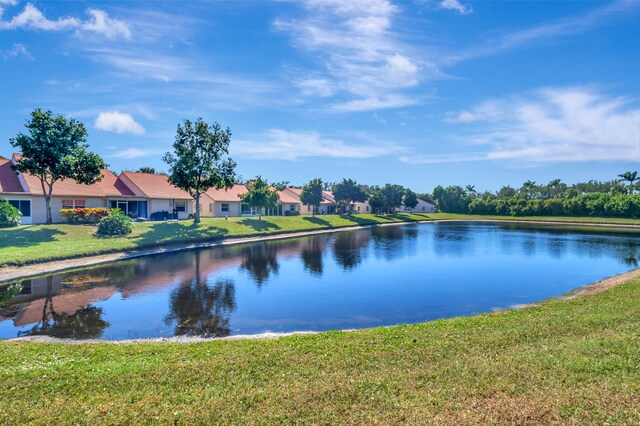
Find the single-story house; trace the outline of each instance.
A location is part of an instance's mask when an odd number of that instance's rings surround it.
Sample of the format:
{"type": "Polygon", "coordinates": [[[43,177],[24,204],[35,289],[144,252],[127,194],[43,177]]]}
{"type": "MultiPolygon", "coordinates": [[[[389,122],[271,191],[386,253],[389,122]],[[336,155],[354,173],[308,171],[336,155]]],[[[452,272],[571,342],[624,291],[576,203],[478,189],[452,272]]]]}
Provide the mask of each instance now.
{"type": "Polygon", "coordinates": [[[176,214],[178,219],[187,219],[194,211],[193,199],[190,194],[170,184],[166,175],[135,172],[121,172],[119,179],[133,194],[132,199],[119,199],[115,197],[110,197],[107,207],[112,208],[116,207],[121,208],[126,207],[125,213],[131,216],[138,217],[150,218],[152,213],[167,212],[171,215],[176,214]]]}
{"type": "MultiPolygon", "coordinates": [[[[151,218],[152,213],[165,211],[172,215],[175,211],[180,219],[186,218],[194,212],[191,195],[169,184],[167,176],[143,173],[123,172],[119,177],[107,169],[102,169],[102,180],[91,185],[79,184],[69,179],[57,181],[54,185],[51,201],[52,222],[64,222],[59,210],[66,208],[119,208],[132,217],[151,218]]],[[[17,173],[11,169],[11,165],[16,163],[20,158],[20,154],[14,154],[11,159],[0,159],[0,197],[5,198],[22,213],[21,224],[37,224],[46,222],[46,212],[44,194],[39,178],[29,174],[17,173]]]]}
{"type": "Polygon", "coordinates": [[[418,203],[416,207],[412,209],[402,206],[403,207],[399,210],[403,212],[426,213],[432,213],[436,211],[435,206],[431,203],[425,200],[418,198],[418,203]]]}
{"type": "MultiPolygon", "coordinates": [[[[205,192],[201,197],[201,215],[207,217],[214,217],[255,216],[259,213],[257,209],[241,202],[240,196],[248,191],[247,185],[237,185],[227,189],[216,189],[212,188],[205,192]]],[[[298,199],[283,191],[278,191],[279,199],[276,209],[262,210],[262,215],[271,216],[279,216],[295,214],[294,212],[299,212],[300,208],[298,199]]]]}
{"type": "MultiPolygon", "coordinates": [[[[320,203],[319,208],[316,214],[330,214],[335,213],[337,205],[333,196],[332,192],[328,191],[323,191],[323,201],[320,203]]],[[[312,214],[312,206],[307,205],[303,205],[300,198],[302,192],[302,188],[285,188],[282,192],[292,199],[296,201],[299,207],[300,214],[312,214]]]]}
{"type": "Polygon", "coordinates": [[[206,217],[211,217],[240,216],[243,214],[250,215],[252,211],[248,206],[244,206],[239,197],[248,191],[247,186],[238,184],[228,189],[219,189],[211,188],[201,195],[201,216],[206,217]]]}

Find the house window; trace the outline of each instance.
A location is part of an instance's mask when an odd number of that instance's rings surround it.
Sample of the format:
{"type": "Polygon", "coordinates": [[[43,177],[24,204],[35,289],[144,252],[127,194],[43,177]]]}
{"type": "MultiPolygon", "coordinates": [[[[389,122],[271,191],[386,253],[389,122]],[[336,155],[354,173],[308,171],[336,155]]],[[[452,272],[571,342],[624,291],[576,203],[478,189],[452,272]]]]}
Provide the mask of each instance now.
{"type": "Polygon", "coordinates": [[[227,203],[222,203],[221,206],[221,211],[224,212],[229,212],[229,204],[227,203]]]}
{"type": "Polygon", "coordinates": [[[29,200],[9,200],[9,204],[10,204],[20,211],[21,215],[26,217],[30,217],[31,215],[31,201],[29,200]]]}
{"type": "Polygon", "coordinates": [[[370,209],[370,208],[368,205],[366,208],[366,211],[369,211],[370,209]]]}
{"type": "Polygon", "coordinates": [[[295,211],[295,205],[292,204],[290,207],[290,211],[295,211]]]}
{"type": "Polygon", "coordinates": [[[208,207],[209,211],[209,213],[213,213],[213,203],[209,203],[208,207]]]}
{"type": "Polygon", "coordinates": [[[250,214],[252,213],[251,208],[248,204],[242,204],[241,207],[241,214],[246,215],[250,214]]]}
{"type": "Polygon", "coordinates": [[[63,199],[62,202],[62,208],[85,208],[86,204],[85,200],[80,200],[76,199],[76,200],[63,199]]]}
{"type": "Polygon", "coordinates": [[[176,201],[175,204],[175,208],[176,212],[186,212],[187,210],[187,205],[186,201],[176,201]]]}

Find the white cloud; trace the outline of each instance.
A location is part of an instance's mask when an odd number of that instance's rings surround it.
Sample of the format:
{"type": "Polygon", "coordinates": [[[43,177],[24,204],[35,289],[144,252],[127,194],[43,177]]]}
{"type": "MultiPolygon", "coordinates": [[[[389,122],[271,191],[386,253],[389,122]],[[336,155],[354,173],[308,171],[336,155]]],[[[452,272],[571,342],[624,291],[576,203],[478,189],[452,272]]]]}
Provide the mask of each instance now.
{"type": "Polygon", "coordinates": [[[118,152],[114,154],[108,155],[108,157],[115,158],[132,159],[144,157],[161,154],[166,151],[158,149],[142,148],[138,148],[134,147],[122,150],[118,150],[118,152]]]}
{"type": "Polygon", "coordinates": [[[131,39],[131,30],[128,24],[122,21],[116,19],[110,18],[106,12],[102,10],[90,8],[86,11],[91,17],[91,19],[82,23],[81,28],[82,30],[101,34],[110,39],[115,39],[121,37],[125,39],[131,39]]]}
{"type": "Polygon", "coordinates": [[[480,152],[470,152],[472,153],[448,154],[415,155],[407,156],[409,155],[402,156],[398,159],[401,161],[408,164],[427,164],[450,163],[455,163],[488,160],[487,154],[480,152]]]}
{"type": "Polygon", "coordinates": [[[101,112],[96,119],[94,125],[97,129],[119,133],[130,133],[138,135],[144,134],[145,130],[142,125],[135,121],[133,117],[129,114],[116,111],[109,111],[107,112],[101,112]]]}
{"type": "MultiPolygon", "coordinates": [[[[534,163],[553,162],[614,161],[640,161],[640,110],[630,99],[606,96],[588,87],[543,88],[527,98],[513,97],[491,101],[470,110],[447,115],[457,119],[451,121],[459,123],[473,123],[484,128],[475,130],[468,140],[474,145],[487,147],[484,160],[509,160],[534,163]]],[[[481,154],[476,152],[462,155],[460,160],[454,155],[443,159],[451,161],[466,161],[465,156],[478,160],[483,159],[481,154]]],[[[424,162],[435,162],[426,157],[424,162]]]]}
{"type": "Polygon", "coordinates": [[[343,102],[335,103],[331,105],[332,109],[338,111],[351,112],[376,110],[398,108],[413,105],[417,103],[418,99],[414,97],[411,98],[403,95],[391,95],[382,98],[372,97],[359,99],[343,102]]]}
{"type": "Polygon", "coordinates": [[[303,95],[324,97],[347,95],[350,99],[333,102],[334,109],[341,111],[376,109],[380,104],[387,108],[398,107],[394,102],[371,102],[372,99],[396,99],[401,97],[403,89],[414,88],[425,78],[425,74],[439,75],[436,66],[417,59],[416,49],[402,42],[399,32],[393,30],[393,20],[400,9],[388,0],[353,0],[348,2],[336,0],[307,0],[302,2],[307,12],[303,18],[295,20],[277,19],[274,23],[275,29],[291,34],[293,46],[313,54],[313,59],[318,63],[317,67],[297,81],[303,95]],[[351,103],[362,106],[358,108],[342,107],[351,103]]]}
{"type": "Polygon", "coordinates": [[[397,154],[404,151],[403,147],[387,143],[373,143],[369,141],[362,141],[363,137],[358,137],[359,143],[348,143],[339,139],[327,138],[314,131],[304,132],[293,132],[280,129],[271,129],[261,135],[257,135],[249,140],[236,140],[231,148],[232,154],[257,159],[273,159],[294,160],[311,157],[348,158],[369,158],[397,154]]]}
{"type": "Polygon", "coordinates": [[[91,32],[103,35],[110,39],[120,38],[131,39],[131,32],[129,26],[125,23],[116,19],[110,18],[106,12],[98,9],[88,9],[87,13],[92,17],[88,20],[84,21],[74,17],[62,17],[55,20],[48,19],[37,7],[28,2],[23,11],[8,21],[0,20],[0,29],[26,29],[48,31],[54,31],[71,30],[91,32]]]}
{"type": "Polygon", "coordinates": [[[440,3],[440,7],[444,9],[455,10],[461,14],[466,15],[472,13],[472,7],[463,5],[459,0],[442,0],[440,3]]]}
{"type": "Polygon", "coordinates": [[[11,49],[5,51],[3,55],[4,59],[14,58],[18,57],[22,57],[29,60],[33,60],[34,59],[27,49],[26,46],[20,43],[14,43],[11,49]]]}

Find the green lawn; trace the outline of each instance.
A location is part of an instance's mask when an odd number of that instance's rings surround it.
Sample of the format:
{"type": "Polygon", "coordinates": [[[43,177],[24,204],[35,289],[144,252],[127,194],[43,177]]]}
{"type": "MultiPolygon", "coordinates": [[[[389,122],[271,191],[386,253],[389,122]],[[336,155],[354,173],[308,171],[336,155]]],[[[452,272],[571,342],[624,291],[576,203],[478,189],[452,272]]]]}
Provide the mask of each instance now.
{"type": "Polygon", "coordinates": [[[272,340],[215,341],[193,343],[89,344],[78,345],[0,342],[0,424],[331,424],[640,424],[640,279],[603,292],[565,301],[554,300],[522,310],[443,320],[415,325],[289,337],[272,340]]]}
{"type": "MultiPolygon", "coordinates": [[[[156,223],[134,223],[134,233],[124,238],[99,238],[94,235],[96,227],[85,225],[30,225],[17,228],[0,229],[0,265],[18,265],[119,251],[124,251],[170,244],[214,240],[219,238],[270,234],[287,232],[404,221],[443,219],[513,219],[509,217],[444,214],[397,214],[390,216],[364,215],[342,216],[333,215],[313,217],[305,216],[281,217],[265,217],[261,220],[254,218],[204,219],[199,227],[193,226],[191,221],[156,223]]],[[[631,223],[640,224],[639,220],[623,219],[553,217],[521,217],[517,220],[541,220],[568,221],[588,223],[631,223]]]]}

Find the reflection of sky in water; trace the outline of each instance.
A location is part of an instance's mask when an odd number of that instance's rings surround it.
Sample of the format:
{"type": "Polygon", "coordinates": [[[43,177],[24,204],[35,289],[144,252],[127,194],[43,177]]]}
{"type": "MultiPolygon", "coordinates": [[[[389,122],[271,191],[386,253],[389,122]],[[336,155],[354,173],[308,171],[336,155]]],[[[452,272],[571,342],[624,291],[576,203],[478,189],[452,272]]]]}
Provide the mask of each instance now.
{"type": "Polygon", "coordinates": [[[574,288],[635,267],[640,256],[640,238],[629,235],[582,234],[536,229],[522,225],[454,223],[436,223],[420,225],[394,226],[248,245],[242,245],[142,258],[90,269],[30,280],[12,305],[0,309],[0,339],[19,335],[44,334],[62,337],[119,339],[189,335],[222,336],[233,334],[250,334],[270,331],[321,330],[364,327],[421,321],[488,311],[496,308],[537,301],[562,294],[574,288]]]}

